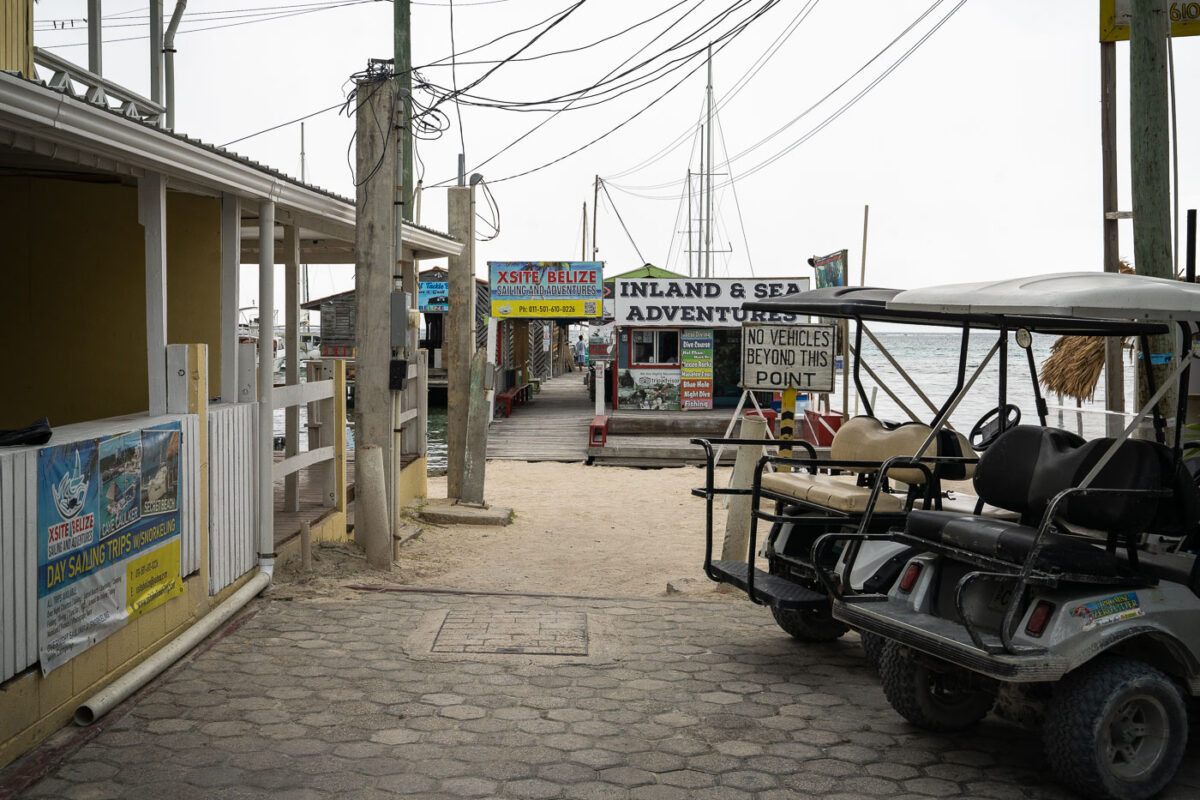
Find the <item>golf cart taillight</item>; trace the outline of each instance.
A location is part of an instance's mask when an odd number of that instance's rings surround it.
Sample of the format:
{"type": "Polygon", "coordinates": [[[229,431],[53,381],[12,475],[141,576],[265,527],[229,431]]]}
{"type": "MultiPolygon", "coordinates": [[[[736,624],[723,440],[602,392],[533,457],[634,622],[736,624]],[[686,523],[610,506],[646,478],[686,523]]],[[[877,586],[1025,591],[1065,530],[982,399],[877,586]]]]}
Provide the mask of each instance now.
{"type": "Polygon", "coordinates": [[[906,568],[900,581],[899,586],[900,591],[907,593],[911,591],[917,580],[921,571],[921,565],[917,563],[910,563],[906,568]]]}
{"type": "Polygon", "coordinates": [[[1044,632],[1049,620],[1055,609],[1054,604],[1043,600],[1038,603],[1031,615],[1025,630],[1027,634],[1033,637],[1040,637],[1044,632]]]}

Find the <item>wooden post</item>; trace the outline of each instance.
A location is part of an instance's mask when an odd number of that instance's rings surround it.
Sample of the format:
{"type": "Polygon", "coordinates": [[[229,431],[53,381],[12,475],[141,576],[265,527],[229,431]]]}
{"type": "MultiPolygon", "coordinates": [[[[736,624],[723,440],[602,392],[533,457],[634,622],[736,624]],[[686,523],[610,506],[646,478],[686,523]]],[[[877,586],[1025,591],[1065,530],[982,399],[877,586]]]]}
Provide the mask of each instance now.
{"type": "Polygon", "coordinates": [[[392,472],[394,442],[393,397],[389,387],[389,366],[392,355],[391,340],[391,297],[397,258],[394,236],[394,185],[396,148],[389,145],[390,125],[379,125],[379,120],[392,120],[395,114],[396,92],[392,81],[378,81],[358,83],[356,151],[356,173],[362,181],[357,190],[355,295],[356,309],[356,435],[358,450],[373,444],[381,449],[385,491],[384,510],[391,509],[396,477],[392,472]]]}
{"type": "Polygon", "coordinates": [[[225,193],[221,198],[221,231],[220,238],[221,254],[220,361],[220,382],[218,394],[223,402],[230,403],[239,402],[238,385],[238,301],[240,273],[241,239],[240,201],[237,195],[225,193]]]}
{"type": "MultiPolygon", "coordinates": [[[[748,558],[751,505],[751,497],[747,495],[730,496],[727,512],[727,518],[720,559],[744,561],[748,558]]],[[[749,489],[752,484],[755,467],[763,451],[762,445],[740,445],[737,451],[732,479],[731,488],[749,489]]],[[[746,416],[742,417],[738,437],[745,439],[764,439],[766,422],[762,416],[746,416]]]]}
{"type": "Polygon", "coordinates": [[[144,228],[145,272],[146,342],[149,416],[162,416],[167,410],[166,384],[167,309],[166,212],[166,185],[164,175],[148,171],[138,181],[138,220],[144,228]]]}
{"type": "Polygon", "coordinates": [[[474,187],[450,187],[449,192],[449,234],[464,243],[462,254],[448,258],[449,295],[450,301],[446,320],[445,363],[447,374],[447,498],[461,499],[467,446],[467,420],[470,401],[471,362],[474,351],[474,311],[475,291],[474,260],[475,216],[474,187]]]}
{"type": "Polygon", "coordinates": [[[205,598],[209,597],[209,526],[208,522],[209,494],[208,476],[209,472],[208,441],[208,352],[206,343],[187,344],[187,413],[198,417],[196,444],[199,452],[198,489],[197,494],[200,550],[199,554],[200,596],[205,598]]]}
{"type": "MultiPolygon", "coordinates": [[[[1132,0],[1130,34],[1130,125],[1135,267],[1139,275],[1164,278],[1173,277],[1170,208],[1168,117],[1166,47],[1169,25],[1165,0],[1132,0]]],[[[1173,332],[1150,337],[1151,354],[1142,354],[1141,369],[1152,368],[1157,385],[1161,386],[1172,366],[1167,363],[1151,366],[1153,356],[1173,353],[1175,336],[1173,332]]],[[[1158,404],[1164,418],[1174,417],[1177,393],[1171,388],[1158,404]]],[[[1139,384],[1140,396],[1148,398],[1144,381],[1139,384]]]]}
{"type": "MultiPolygon", "coordinates": [[[[1101,130],[1102,150],[1103,266],[1105,272],[1119,273],[1119,223],[1115,215],[1118,210],[1118,186],[1116,140],[1117,135],[1116,92],[1116,42],[1101,42],[1101,130]]],[[[1106,409],[1113,412],[1125,412],[1125,393],[1121,337],[1107,337],[1105,347],[1105,387],[1106,409]]],[[[1121,418],[1106,414],[1106,436],[1118,436],[1124,426],[1121,418]]]]}
{"type": "MultiPolygon", "coordinates": [[[[300,248],[297,226],[288,224],[284,229],[285,289],[285,384],[292,385],[299,383],[299,276],[300,248]]],[[[299,406],[291,406],[285,410],[285,458],[299,454],[299,406]]],[[[285,476],[284,509],[291,512],[299,512],[299,473],[295,472],[285,476]]]]}
{"type": "Polygon", "coordinates": [[[311,527],[307,521],[302,521],[300,531],[301,572],[306,573],[312,571],[312,556],[311,527]]]}
{"type": "Polygon", "coordinates": [[[471,361],[470,402],[467,425],[467,447],[461,501],[483,505],[487,447],[489,412],[487,393],[492,387],[492,380],[488,380],[492,369],[487,360],[485,351],[481,348],[476,351],[471,361]]]}
{"type": "MultiPolygon", "coordinates": [[[[792,387],[787,387],[782,394],[779,435],[780,445],[779,452],[780,456],[788,458],[792,457],[793,451],[791,444],[795,437],[795,425],[796,389],[792,387]]],[[[779,465],[780,471],[790,471],[791,467],[784,465],[779,465]]]]}

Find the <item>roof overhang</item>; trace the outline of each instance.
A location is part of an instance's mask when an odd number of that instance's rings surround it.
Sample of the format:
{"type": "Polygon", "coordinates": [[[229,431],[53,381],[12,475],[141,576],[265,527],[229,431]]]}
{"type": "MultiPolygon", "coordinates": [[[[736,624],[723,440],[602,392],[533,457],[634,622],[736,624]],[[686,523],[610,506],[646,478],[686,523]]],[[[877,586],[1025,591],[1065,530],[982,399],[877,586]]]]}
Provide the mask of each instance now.
{"type": "MultiPolygon", "coordinates": [[[[0,72],[0,146],[107,174],[136,178],[149,171],[165,175],[171,188],[216,195],[230,193],[249,203],[271,200],[276,204],[276,221],[301,227],[303,259],[317,263],[352,263],[356,214],[353,202],[325,193],[215,148],[171,134],[14,75],[0,72]]],[[[464,245],[448,236],[414,226],[404,229],[404,241],[413,258],[434,258],[460,254],[464,245]]],[[[243,241],[243,259],[257,256],[257,226],[243,241]]],[[[258,209],[246,205],[242,216],[255,216],[258,209]]]]}

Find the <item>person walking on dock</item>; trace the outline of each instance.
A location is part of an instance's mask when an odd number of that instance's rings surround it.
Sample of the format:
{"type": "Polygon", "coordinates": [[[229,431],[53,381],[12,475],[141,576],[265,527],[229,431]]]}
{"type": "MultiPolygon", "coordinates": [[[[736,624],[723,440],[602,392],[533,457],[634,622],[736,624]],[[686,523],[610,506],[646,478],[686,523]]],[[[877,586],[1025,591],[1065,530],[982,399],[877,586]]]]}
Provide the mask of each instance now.
{"type": "Polygon", "coordinates": [[[587,349],[587,345],[582,334],[581,333],[575,345],[576,362],[578,366],[582,368],[585,364],[587,349]]]}

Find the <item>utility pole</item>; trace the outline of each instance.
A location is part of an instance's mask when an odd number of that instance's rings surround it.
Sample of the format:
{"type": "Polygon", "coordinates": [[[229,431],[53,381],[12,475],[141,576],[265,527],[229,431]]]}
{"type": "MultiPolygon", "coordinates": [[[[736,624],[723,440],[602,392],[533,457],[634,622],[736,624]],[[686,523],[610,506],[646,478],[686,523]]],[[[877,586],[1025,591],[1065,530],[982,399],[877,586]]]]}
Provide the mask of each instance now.
{"type": "MultiPolygon", "coordinates": [[[[1167,78],[1166,47],[1169,25],[1165,0],[1132,0],[1130,34],[1130,126],[1135,267],[1139,275],[1163,278],[1173,277],[1170,206],[1167,78]]],[[[1151,369],[1156,386],[1161,386],[1171,367],[1169,362],[1153,363],[1174,350],[1175,335],[1171,333],[1150,337],[1151,352],[1142,356],[1141,369],[1151,369]]],[[[1163,417],[1174,417],[1177,393],[1170,389],[1159,404],[1163,417]]]]}
{"type": "Polygon", "coordinates": [[[712,51],[710,43],[708,48],[707,81],[707,122],[708,134],[707,138],[708,158],[707,180],[708,184],[706,213],[707,221],[705,232],[705,277],[712,279],[712,224],[713,202],[712,177],[714,146],[712,125],[713,117],[712,51]]]}
{"type": "Polygon", "coordinates": [[[413,159],[411,142],[412,92],[411,61],[411,25],[410,0],[394,0],[394,71],[402,107],[399,123],[401,147],[398,174],[399,200],[404,221],[413,222],[413,159]]]}
{"type": "MultiPolygon", "coordinates": [[[[1116,42],[1101,41],[1101,124],[1102,158],[1103,254],[1103,268],[1105,272],[1119,273],[1119,247],[1117,147],[1116,70],[1116,42]]],[[[1107,337],[1105,341],[1105,385],[1106,411],[1123,413],[1125,409],[1125,387],[1121,337],[1107,337]]],[[[1121,417],[1106,415],[1106,436],[1118,436],[1124,425],[1121,417]]]]}
{"type": "Polygon", "coordinates": [[[465,243],[462,252],[448,259],[449,309],[445,316],[445,349],[447,380],[447,498],[454,500],[465,499],[469,494],[467,484],[469,438],[468,429],[472,387],[471,364],[475,349],[474,330],[475,308],[475,185],[453,187],[448,190],[448,227],[450,235],[465,243]]]}

